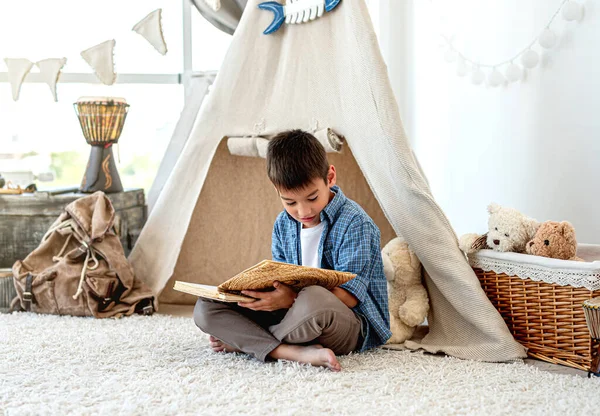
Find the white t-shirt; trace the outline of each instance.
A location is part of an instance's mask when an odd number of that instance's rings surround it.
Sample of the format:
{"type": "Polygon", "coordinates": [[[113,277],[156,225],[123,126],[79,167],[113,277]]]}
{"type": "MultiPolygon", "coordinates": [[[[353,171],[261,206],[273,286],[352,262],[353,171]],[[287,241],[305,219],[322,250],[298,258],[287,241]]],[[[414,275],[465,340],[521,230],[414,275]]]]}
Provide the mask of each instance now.
{"type": "Polygon", "coordinates": [[[302,264],[304,266],[320,268],[321,267],[318,255],[318,249],[320,241],[324,228],[325,223],[321,221],[317,226],[309,228],[301,228],[301,242],[302,264]]]}

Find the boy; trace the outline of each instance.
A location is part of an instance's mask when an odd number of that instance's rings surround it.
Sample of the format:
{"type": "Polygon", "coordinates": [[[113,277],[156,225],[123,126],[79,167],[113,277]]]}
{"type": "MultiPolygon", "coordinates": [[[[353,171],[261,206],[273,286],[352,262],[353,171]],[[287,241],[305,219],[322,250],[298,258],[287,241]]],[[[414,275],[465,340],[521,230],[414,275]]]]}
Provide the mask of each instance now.
{"type": "Polygon", "coordinates": [[[319,286],[308,286],[297,293],[291,288],[279,282],[274,282],[274,290],[269,292],[242,291],[243,294],[257,298],[254,302],[229,304],[199,298],[194,309],[194,319],[197,326],[210,335],[210,344],[214,351],[246,352],[263,361],[269,358],[291,360],[329,368],[334,371],[342,370],[336,356],[369,349],[384,344],[390,336],[387,290],[380,251],[380,232],[375,224],[359,205],[345,197],[336,185],[336,171],[334,166],[328,164],[325,149],[314,136],[299,129],[278,134],[269,143],[267,155],[267,172],[285,208],[275,221],[272,238],[272,260],[288,263],[351,272],[358,275],[354,279],[330,291],[319,286]]]}

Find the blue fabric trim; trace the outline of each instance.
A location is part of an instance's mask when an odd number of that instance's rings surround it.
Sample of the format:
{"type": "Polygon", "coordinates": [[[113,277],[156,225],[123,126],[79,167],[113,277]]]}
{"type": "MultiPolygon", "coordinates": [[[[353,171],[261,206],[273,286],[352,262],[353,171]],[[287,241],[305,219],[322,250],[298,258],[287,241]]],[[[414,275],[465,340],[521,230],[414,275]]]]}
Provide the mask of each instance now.
{"type": "Polygon", "coordinates": [[[280,4],[274,1],[259,3],[258,7],[261,9],[270,11],[274,13],[274,19],[272,23],[267,27],[263,33],[266,35],[270,34],[278,30],[281,26],[285,20],[284,7],[280,4]]]}
{"type": "Polygon", "coordinates": [[[329,12],[333,10],[333,9],[337,7],[341,0],[326,0],[325,4],[325,8],[326,12],[329,12]]]}

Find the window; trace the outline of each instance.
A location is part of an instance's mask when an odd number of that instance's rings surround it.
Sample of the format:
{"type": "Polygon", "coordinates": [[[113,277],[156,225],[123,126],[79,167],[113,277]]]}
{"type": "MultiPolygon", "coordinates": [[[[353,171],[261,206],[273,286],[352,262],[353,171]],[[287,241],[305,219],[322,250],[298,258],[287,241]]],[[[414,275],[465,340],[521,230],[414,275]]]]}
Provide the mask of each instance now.
{"type": "Polygon", "coordinates": [[[25,85],[22,89],[20,101],[12,102],[9,83],[0,83],[0,112],[3,120],[0,124],[0,158],[0,169],[6,177],[24,187],[35,178],[43,179],[51,173],[53,180],[42,182],[36,181],[39,189],[78,186],[82,180],[91,147],[86,143],[72,104],[82,95],[97,96],[108,95],[126,97],[130,107],[118,145],[113,149],[124,188],[138,188],[149,189],[165,149],[169,142],[183,104],[183,86],[176,84],[167,85],[155,84],[116,84],[110,87],[104,85],[71,83],[59,85],[59,102],[54,103],[46,85],[35,83],[25,85]]]}
{"type": "MultiPolygon", "coordinates": [[[[184,104],[184,88],[180,75],[192,70],[183,66],[186,59],[194,64],[194,69],[217,70],[224,56],[231,37],[219,31],[203,18],[187,1],[131,0],[105,0],[101,2],[74,0],[33,0],[26,2],[0,2],[0,57],[26,58],[33,62],[44,59],[66,57],[67,61],[57,86],[58,103],[54,101],[47,85],[37,82],[22,83],[19,101],[13,102],[4,61],[0,59],[0,173],[23,187],[34,181],[40,190],[69,186],[78,187],[83,177],[91,147],[86,143],[72,104],[81,96],[113,96],[126,98],[130,108],[119,142],[114,151],[121,180],[125,188],[143,188],[149,190],[184,104]],[[116,39],[114,55],[115,71],[122,76],[113,86],[107,86],[97,82],[90,68],[80,55],[81,51],[109,39],[116,39]],[[162,27],[169,52],[163,57],[142,37],[131,30],[133,25],[157,8],[162,8],[162,27]],[[193,46],[193,57],[184,57],[184,36],[194,33],[193,46]],[[192,30],[184,30],[184,15],[191,12],[192,30]],[[211,38],[211,43],[202,39],[211,38]]],[[[38,72],[35,65],[30,73],[38,72]]]]}

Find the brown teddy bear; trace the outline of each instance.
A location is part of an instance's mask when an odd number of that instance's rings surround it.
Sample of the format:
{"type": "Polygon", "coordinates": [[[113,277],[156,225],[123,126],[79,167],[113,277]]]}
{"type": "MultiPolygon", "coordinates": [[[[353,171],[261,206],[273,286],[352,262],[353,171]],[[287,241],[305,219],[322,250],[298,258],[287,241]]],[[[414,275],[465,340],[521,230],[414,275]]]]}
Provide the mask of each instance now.
{"type": "Polygon", "coordinates": [[[526,244],[526,251],[528,254],[565,260],[584,261],[584,260],[576,256],[577,244],[574,227],[569,222],[565,221],[561,222],[548,221],[541,224],[533,238],[526,244]]]}

